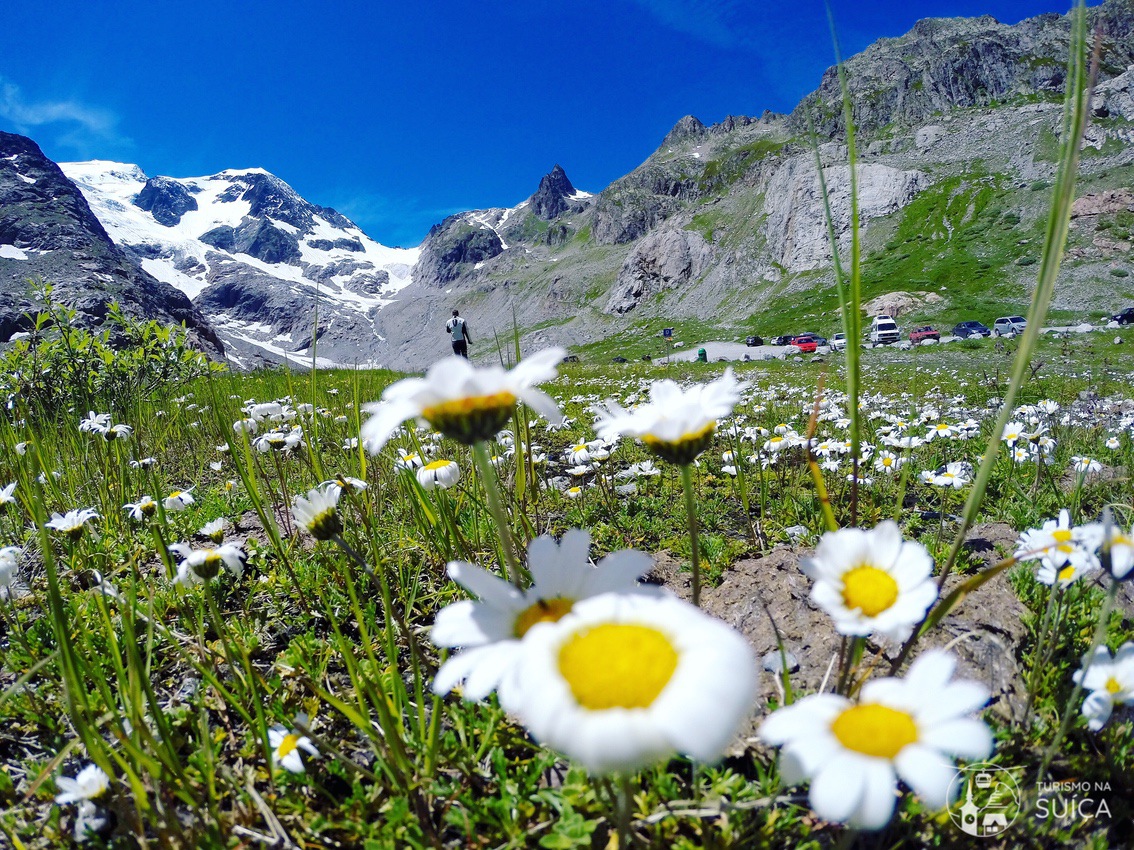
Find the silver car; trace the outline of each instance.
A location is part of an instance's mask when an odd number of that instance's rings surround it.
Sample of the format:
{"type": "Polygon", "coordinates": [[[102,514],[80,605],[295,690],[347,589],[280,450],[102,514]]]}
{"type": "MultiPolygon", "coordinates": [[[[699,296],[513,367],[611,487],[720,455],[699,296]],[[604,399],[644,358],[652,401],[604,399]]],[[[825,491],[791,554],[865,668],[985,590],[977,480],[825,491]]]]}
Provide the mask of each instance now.
{"type": "Polygon", "coordinates": [[[994,323],[992,330],[993,336],[1013,336],[1021,333],[1026,329],[1027,323],[1025,318],[1021,316],[1010,316],[997,318],[994,323]]]}

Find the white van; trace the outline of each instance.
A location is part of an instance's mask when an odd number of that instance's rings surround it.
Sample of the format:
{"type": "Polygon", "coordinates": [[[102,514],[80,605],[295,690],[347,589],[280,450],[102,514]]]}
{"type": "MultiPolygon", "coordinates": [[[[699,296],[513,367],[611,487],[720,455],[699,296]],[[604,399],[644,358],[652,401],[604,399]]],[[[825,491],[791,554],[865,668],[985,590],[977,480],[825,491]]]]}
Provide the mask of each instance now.
{"type": "Polygon", "coordinates": [[[887,344],[898,342],[900,338],[900,332],[895,321],[888,315],[873,316],[869,332],[869,341],[873,344],[887,344]]]}

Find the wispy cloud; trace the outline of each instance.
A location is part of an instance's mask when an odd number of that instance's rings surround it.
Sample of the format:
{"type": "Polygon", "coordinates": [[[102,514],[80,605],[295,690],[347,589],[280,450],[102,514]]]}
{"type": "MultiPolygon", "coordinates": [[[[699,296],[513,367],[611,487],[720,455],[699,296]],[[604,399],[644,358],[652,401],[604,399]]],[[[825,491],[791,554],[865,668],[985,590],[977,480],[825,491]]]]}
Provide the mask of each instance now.
{"type": "Polygon", "coordinates": [[[745,6],[737,0],[632,0],[667,27],[718,47],[731,48],[745,45],[748,40],[745,33],[737,25],[738,14],[745,6]]]}
{"type": "Polygon", "coordinates": [[[44,100],[28,99],[17,84],[0,75],[0,119],[6,122],[17,132],[33,136],[46,129],[51,132],[57,145],[73,150],[83,157],[100,154],[105,156],[108,147],[118,149],[132,146],[132,141],[120,132],[118,116],[110,110],[73,100],[44,100]]]}

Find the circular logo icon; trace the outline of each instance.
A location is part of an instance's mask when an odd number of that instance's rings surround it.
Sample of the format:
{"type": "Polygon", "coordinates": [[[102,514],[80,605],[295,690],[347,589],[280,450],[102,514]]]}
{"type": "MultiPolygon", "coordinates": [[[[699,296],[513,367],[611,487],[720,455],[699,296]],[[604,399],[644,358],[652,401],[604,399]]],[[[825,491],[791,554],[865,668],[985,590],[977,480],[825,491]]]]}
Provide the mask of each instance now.
{"type": "Polygon", "coordinates": [[[1019,814],[1021,799],[1019,784],[1008,769],[986,763],[975,763],[959,769],[950,786],[950,798],[956,801],[948,811],[954,823],[966,834],[976,837],[989,837],[1001,834],[1011,826],[1019,814]]]}

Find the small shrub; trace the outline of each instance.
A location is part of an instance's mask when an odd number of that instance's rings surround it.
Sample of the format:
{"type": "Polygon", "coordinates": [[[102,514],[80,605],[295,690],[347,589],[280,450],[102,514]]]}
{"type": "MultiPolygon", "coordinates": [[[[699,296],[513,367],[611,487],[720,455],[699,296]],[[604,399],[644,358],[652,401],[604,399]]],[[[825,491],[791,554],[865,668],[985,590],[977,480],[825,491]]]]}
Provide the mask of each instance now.
{"type": "Polygon", "coordinates": [[[224,365],[211,362],[203,353],[189,346],[184,328],[128,317],[115,302],[109,305],[103,329],[97,332],[77,326],[77,312],[52,300],[50,286],[44,289],[46,309],[29,317],[32,328],[27,338],[20,339],[0,355],[0,395],[9,410],[28,417],[51,416],[69,408],[94,409],[122,412],[130,409],[139,401],[170,390],[211,371],[224,370],[224,365]]]}

